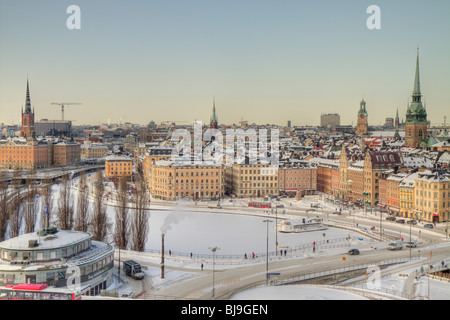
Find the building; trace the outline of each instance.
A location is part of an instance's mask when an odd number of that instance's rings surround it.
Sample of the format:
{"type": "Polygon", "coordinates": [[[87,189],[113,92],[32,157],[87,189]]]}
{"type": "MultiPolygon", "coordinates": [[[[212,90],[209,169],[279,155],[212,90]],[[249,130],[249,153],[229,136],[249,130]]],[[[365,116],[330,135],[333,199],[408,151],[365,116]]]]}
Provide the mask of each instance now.
{"type": "Polygon", "coordinates": [[[70,137],[72,132],[72,121],[54,120],[42,119],[34,123],[34,129],[36,136],[59,136],[70,137]]]}
{"type": "Polygon", "coordinates": [[[226,184],[227,192],[234,195],[239,198],[259,198],[278,195],[279,188],[278,181],[278,166],[275,167],[269,164],[255,163],[256,164],[242,163],[235,163],[225,167],[226,177],[226,184]]]}
{"type": "Polygon", "coordinates": [[[294,196],[299,192],[302,194],[313,194],[317,189],[317,169],[316,165],[306,162],[292,162],[280,164],[278,171],[278,177],[279,193],[294,196]]]}
{"type": "Polygon", "coordinates": [[[109,150],[107,146],[106,145],[96,144],[85,144],[81,145],[81,159],[98,159],[106,157],[107,154],[109,150]]]}
{"type": "Polygon", "coordinates": [[[197,200],[217,200],[223,198],[224,194],[224,181],[223,166],[218,164],[210,164],[204,163],[200,164],[176,162],[169,159],[154,161],[150,166],[150,173],[144,171],[144,176],[146,177],[149,190],[153,197],[164,200],[176,200],[186,198],[197,200]]]}
{"type": "Polygon", "coordinates": [[[336,113],[331,113],[327,114],[322,114],[320,120],[320,126],[323,127],[336,128],[334,127],[340,126],[340,115],[336,113]]]}
{"type": "Polygon", "coordinates": [[[364,198],[364,160],[359,160],[351,163],[347,170],[349,188],[348,186],[349,193],[348,200],[360,206],[364,205],[363,204],[364,198]]]}
{"type": "Polygon", "coordinates": [[[51,147],[49,147],[49,143],[44,141],[39,141],[32,137],[27,138],[29,139],[21,138],[10,138],[0,141],[0,168],[5,169],[33,170],[50,167],[52,164],[52,156],[51,147]]]}
{"type": "Polygon", "coordinates": [[[388,170],[397,168],[403,164],[402,156],[399,152],[385,151],[377,151],[371,150],[366,153],[364,164],[364,201],[366,205],[372,206],[376,205],[379,200],[379,181],[382,172],[388,170]]]}
{"type": "Polygon", "coordinates": [[[31,137],[33,134],[35,130],[34,125],[35,119],[34,110],[32,111],[31,107],[31,103],[28,78],[27,80],[26,100],[25,105],[25,112],[22,108],[21,119],[21,136],[27,138],[31,137]]]}
{"type": "Polygon", "coordinates": [[[362,136],[367,134],[368,130],[368,114],[366,108],[366,103],[363,99],[360,103],[360,108],[358,112],[357,123],[356,130],[356,134],[362,136]]]}
{"type": "Polygon", "coordinates": [[[418,177],[418,172],[408,174],[399,184],[400,204],[400,209],[399,216],[412,219],[416,219],[415,208],[414,193],[415,181],[418,177]]]}
{"type": "Polygon", "coordinates": [[[76,165],[80,164],[81,158],[81,148],[79,144],[73,141],[61,140],[51,144],[47,144],[52,151],[52,166],[67,166],[76,165]]]}
{"type": "Polygon", "coordinates": [[[312,163],[315,163],[317,167],[317,190],[324,193],[335,196],[339,196],[340,192],[340,178],[339,164],[340,160],[329,159],[319,158],[313,158],[309,161],[312,163]]]}
{"type": "Polygon", "coordinates": [[[421,97],[419,67],[419,54],[417,51],[416,70],[415,75],[414,88],[412,96],[412,101],[407,109],[405,125],[405,146],[414,148],[423,147],[427,147],[428,131],[428,127],[427,112],[423,105],[421,101],[421,97]]]}
{"type": "Polygon", "coordinates": [[[25,283],[47,284],[49,286],[57,288],[67,288],[73,271],[79,271],[79,286],[88,288],[90,294],[99,294],[100,290],[105,289],[112,284],[112,275],[114,263],[114,247],[110,244],[92,240],[92,235],[84,232],[63,230],[56,230],[56,228],[50,228],[45,230],[21,235],[4,241],[0,243],[0,286],[8,286],[25,283]]]}
{"type": "Polygon", "coordinates": [[[110,178],[119,178],[124,177],[128,179],[132,179],[133,169],[133,160],[126,156],[112,155],[105,158],[105,177],[110,178]]]}
{"type": "Polygon", "coordinates": [[[438,170],[431,171],[431,169],[423,172],[419,172],[418,176],[415,180],[414,192],[415,208],[414,212],[416,219],[431,222],[441,222],[450,220],[450,212],[449,208],[450,204],[450,173],[438,170]]]}

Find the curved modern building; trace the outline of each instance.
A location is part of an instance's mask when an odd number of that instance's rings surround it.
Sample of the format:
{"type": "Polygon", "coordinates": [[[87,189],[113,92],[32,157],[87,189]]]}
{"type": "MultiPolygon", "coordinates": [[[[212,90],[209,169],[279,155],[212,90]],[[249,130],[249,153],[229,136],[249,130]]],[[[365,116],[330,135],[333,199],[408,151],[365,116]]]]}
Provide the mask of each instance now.
{"type": "Polygon", "coordinates": [[[78,286],[91,294],[95,294],[111,285],[112,281],[112,272],[114,264],[114,247],[109,244],[92,240],[92,234],[76,231],[60,230],[50,228],[43,231],[25,234],[7,240],[0,243],[0,286],[8,286],[25,283],[38,283],[57,288],[66,288],[74,285],[78,286]]]}

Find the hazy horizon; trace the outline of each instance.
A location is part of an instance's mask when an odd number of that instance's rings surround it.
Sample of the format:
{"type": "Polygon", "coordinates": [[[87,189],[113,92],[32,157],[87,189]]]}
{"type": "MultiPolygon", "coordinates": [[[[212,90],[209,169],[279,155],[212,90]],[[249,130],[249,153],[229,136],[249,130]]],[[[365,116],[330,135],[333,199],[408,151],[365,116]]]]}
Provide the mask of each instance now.
{"type": "Polygon", "coordinates": [[[417,46],[420,46],[420,64],[421,90],[431,124],[443,123],[443,118],[450,109],[450,43],[448,39],[450,2],[446,0],[424,1],[381,1],[349,0],[343,1],[257,0],[173,0],[169,1],[131,0],[64,1],[0,0],[0,123],[20,123],[21,108],[25,105],[26,82],[29,78],[32,105],[35,109],[36,121],[41,119],[60,120],[62,111],[52,102],[75,102],[83,104],[65,108],[65,119],[75,121],[73,125],[128,122],[143,124],[166,121],[188,124],[198,120],[209,123],[214,98],[219,122],[226,124],[238,123],[242,118],[250,123],[285,125],[289,119],[293,126],[318,125],[323,113],[340,113],[341,124],[355,125],[360,102],[363,97],[367,103],[369,125],[382,125],[388,117],[394,118],[398,107],[400,120],[404,119],[413,89],[417,46]],[[381,30],[369,30],[366,26],[368,7],[374,4],[381,8],[381,30]],[[70,15],[65,11],[74,3],[81,8],[81,30],[69,30],[65,24],[70,15]]]}

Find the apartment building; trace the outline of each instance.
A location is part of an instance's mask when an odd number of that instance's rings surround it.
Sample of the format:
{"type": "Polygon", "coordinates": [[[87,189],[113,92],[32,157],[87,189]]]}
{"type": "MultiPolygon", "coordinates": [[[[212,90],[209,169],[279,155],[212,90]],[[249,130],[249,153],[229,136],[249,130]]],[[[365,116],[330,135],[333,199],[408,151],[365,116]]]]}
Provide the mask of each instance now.
{"type": "Polygon", "coordinates": [[[149,167],[151,173],[144,171],[144,175],[147,179],[148,187],[153,197],[165,200],[176,200],[186,198],[197,200],[216,200],[224,197],[224,170],[222,165],[214,164],[193,164],[180,163],[168,159],[155,161],[149,167]]]}

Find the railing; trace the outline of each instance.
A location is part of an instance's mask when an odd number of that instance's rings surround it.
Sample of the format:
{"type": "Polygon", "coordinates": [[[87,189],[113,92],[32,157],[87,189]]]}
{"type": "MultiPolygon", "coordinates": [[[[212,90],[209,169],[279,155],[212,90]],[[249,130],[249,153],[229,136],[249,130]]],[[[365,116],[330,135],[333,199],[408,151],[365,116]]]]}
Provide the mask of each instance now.
{"type": "MultiPolygon", "coordinates": [[[[280,279],[272,280],[270,281],[270,285],[275,286],[286,285],[294,283],[313,279],[328,276],[359,270],[366,269],[374,265],[372,264],[363,264],[341,268],[309,274],[297,276],[293,276],[280,279]]],[[[364,284],[360,284],[355,286],[347,287],[333,286],[337,289],[352,290],[348,288],[358,288],[363,289],[369,292],[374,290],[380,293],[388,294],[393,295],[406,299],[416,299],[417,297],[399,291],[381,288],[373,289],[367,289],[363,288],[364,284]]],[[[377,263],[377,266],[387,265],[406,262],[412,261],[408,258],[400,258],[396,259],[388,260],[377,263]]],[[[261,282],[238,289],[233,292],[230,297],[235,295],[240,292],[250,289],[264,287],[267,285],[261,282]]]]}
{"type": "MultiPolygon", "coordinates": [[[[328,239],[326,240],[316,241],[315,247],[313,243],[303,244],[287,248],[279,249],[283,252],[280,255],[280,251],[272,251],[267,254],[269,258],[283,257],[301,255],[307,253],[313,253],[314,246],[316,251],[328,249],[350,247],[350,241],[358,239],[355,237],[343,237],[345,238],[328,239]]],[[[266,253],[255,253],[254,258],[252,253],[248,253],[227,255],[221,255],[190,253],[164,250],[165,257],[184,258],[190,258],[194,260],[211,260],[214,258],[216,263],[228,263],[226,264],[259,262],[266,259],[266,253]]],[[[144,252],[161,255],[161,250],[153,249],[148,249],[144,252]]]]}

